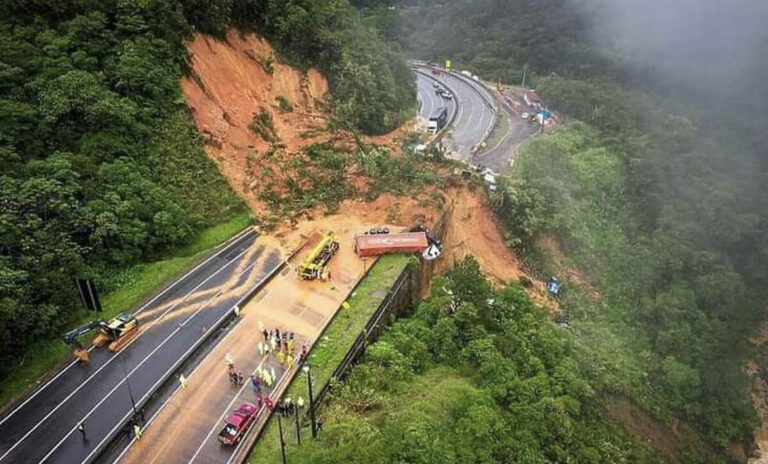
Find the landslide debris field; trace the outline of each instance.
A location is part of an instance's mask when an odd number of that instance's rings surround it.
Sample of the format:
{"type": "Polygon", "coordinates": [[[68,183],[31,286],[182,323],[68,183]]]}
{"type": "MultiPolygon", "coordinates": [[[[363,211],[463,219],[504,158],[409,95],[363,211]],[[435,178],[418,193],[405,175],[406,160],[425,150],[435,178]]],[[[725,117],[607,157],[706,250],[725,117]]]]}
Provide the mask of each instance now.
{"type": "MultiPolygon", "coordinates": [[[[232,187],[244,198],[259,217],[270,210],[262,195],[270,179],[263,179],[265,171],[271,176],[298,177],[295,171],[305,168],[292,160],[306,156],[302,149],[320,143],[329,143],[342,150],[349,150],[355,141],[348,133],[326,129],[330,116],[327,104],[330,98],[327,80],[316,70],[301,71],[281,62],[268,42],[253,34],[230,30],[223,41],[200,33],[189,44],[193,73],[181,83],[198,128],[206,142],[206,152],[218,165],[232,187]],[[283,97],[289,101],[290,109],[281,101],[283,97]],[[269,118],[270,123],[256,127],[269,118]],[[271,116],[260,118],[267,111],[271,116]]],[[[526,273],[508,246],[479,190],[473,190],[456,177],[451,183],[456,186],[441,189],[430,187],[414,195],[379,194],[372,201],[350,198],[341,202],[330,215],[316,209],[305,213],[298,221],[280,217],[273,232],[288,250],[314,230],[339,230],[351,223],[360,225],[361,232],[367,226],[388,224],[407,228],[416,223],[435,224],[444,214],[446,218],[445,254],[436,270],[441,273],[468,254],[473,254],[496,285],[516,281],[526,273]]],[[[385,146],[396,156],[401,156],[398,141],[408,129],[402,128],[394,133],[364,140],[374,146],[385,146]]],[[[369,180],[357,175],[353,165],[343,179],[358,188],[365,187],[369,180]]],[[[532,292],[538,301],[545,302],[544,285],[536,281],[532,292]]],[[[452,174],[444,169],[440,176],[451,178],[452,174]]]]}

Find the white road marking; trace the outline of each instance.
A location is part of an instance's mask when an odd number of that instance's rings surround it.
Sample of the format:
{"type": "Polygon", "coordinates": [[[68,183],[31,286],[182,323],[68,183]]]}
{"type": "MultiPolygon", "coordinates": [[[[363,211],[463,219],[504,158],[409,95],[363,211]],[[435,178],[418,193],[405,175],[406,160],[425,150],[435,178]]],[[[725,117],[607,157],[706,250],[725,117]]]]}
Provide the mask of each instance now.
{"type": "MultiPolygon", "coordinates": [[[[253,227],[248,227],[222,244],[223,248],[219,251],[215,253],[179,278],[134,312],[133,315],[136,316],[168,291],[184,280],[190,275],[213,259],[224,253],[229,246],[248,232],[253,232],[253,227]]],[[[68,365],[53,377],[40,387],[22,403],[14,408],[10,413],[0,420],[0,426],[13,416],[18,411],[45,389],[63,374],[80,361],[76,360],[68,365]]],[[[88,352],[94,349],[94,345],[88,348],[88,352]]]]}
{"type": "MultiPolygon", "coordinates": [[[[215,425],[211,427],[208,433],[203,440],[192,457],[188,462],[190,463],[195,460],[211,436],[218,427],[225,415],[231,410],[232,406],[238,399],[242,393],[250,384],[250,382],[244,382],[243,386],[238,391],[215,422],[215,425]]],[[[267,360],[268,356],[265,356],[258,365],[251,373],[251,376],[255,374],[267,360]]],[[[251,426],[257,420],[255,416],[251,426]]],[[[276,384],[275,390],[276,389],[279,384],[276,384]]],[[[258,410],[257,415],[258,417],[258,410]]]]}
{"type": "MultiPolygon", "coordinates": [[[[122,350],[111,357],[90,376],[75,389],[63,400],[57,404],[55,408],[45,415],[44,418],[37,423],[29,430],[8,450],[0,457],[0,462],[24,441],[39,427],[46,421],[61,407],[79,391],[102,370],[124,352],[122,350]]],[[[236,261],[239,257],[246,253],[249,249],[245,249],[230,261],[208,277],[185,296],[183,302],[193,292],[195,291],[206,282],[232,263],[236,261]]],[[[157,349],[165,344],[180,328],[179,327],[144,359],[139,365],[143,364],[157,349]]],[[[177,305],[175,305],[152,322],[159,320],[177,305]]],[[[138,337],[145,331],[141,331],[138,337]]],[[[117,386],[123,383],[122,381],[117,386]]],[[[60,443],[55,446],[60,446],[60,443]]],[[[198,313],[196,312],[192,317],[198,313]]],[[[221,293],[220,291],[216,296],[221,293]]]]}
{"type": "MultiPolygon", "coordinates": [[[[232,461],[240,450],[240,448],[244,442],[241,440],[233,451],[230,457],[227,462],[227,464],[231,464],[232,461]]],[[[280,386],[288,377],[289,369],[284,372],[280,379],[277,383],[273,391],[277,390],[280,386]]],[[[259,420],[259,416],[266,410],[262,408],[257,414],[256,418],[254,420],[254,424],[259,420]]],[[[298,369],[295,373],[298,374],[298,369]]],[[[189,461],[190,463],[193,461],[189,461]]]]}
{"type": "MultiPolygon", "coordinates": [[[[180,363],[185,360],[191,352],[195,350],[205,337],[201,337],[198,342],[192,346],[180,357],[177,360],[172,367],[165,372],[139,401],[139,403],[143,402],[145,398],[153,393],[162,381],[168,380],[165,377],[178,368],[180,363]]],[[[93,455],[107,440],[111,438],[117,429],[129,418],[133,411],[129,410],[127,414],[117,423],[87,457],[83,460],[81,464],[87,463],[93,455]]],[[[235,303],[230,310],[222,315],[205,333],[207,334],[216,329],[220,323],[244,301],[247,296],[247,294],[235,303]]],[[[251,288],[256,288],[263,284],[265,280],[270,278],[282,268],[277,266],[257,283],[251,288]]],[[[170,400],[171,396],[164,404],[161,409],[165,407],[170,400]]],[[[232,332],[229,332],[219,343],[228,337],[232,332]]],[[[66,435],[57,446],[67,439],[66,435]]],[[[126,448],[118,459],[119,459],[125,454],[126,448]]],[[[249,268],[257,263],[252,263],[249,268]]],[[[158,411],[153,418],[160,412],[158,411]]],[[[129,445],[134,442],[133,439],[129,445]]],[[[148,423],[144,428],[148,427],[148,423]]],[[[247,268],[244,272],[243,273],[247,272],[247,268]]]]}
{"type": "MultiPolygon", "coordinates": [[[[215,298],[221,295],[220,291],[212,297],[185,321],[181,324],[159,345],[148,354],[139,364],[129,371],[126,377],[122,379],[93,407],[88,412],[84,417],[77,422],[85,422],[92,413],[97,409],[120,387],[128,380],[130,380],[130,376],[146,362],[176,334],[185,327],[187,322],[196,316],[201,311],[215,298]]],[[[46,461],[68,437],[68,436],[77,429],[71,429],[44,457],[40,462],[46,461]]]]}

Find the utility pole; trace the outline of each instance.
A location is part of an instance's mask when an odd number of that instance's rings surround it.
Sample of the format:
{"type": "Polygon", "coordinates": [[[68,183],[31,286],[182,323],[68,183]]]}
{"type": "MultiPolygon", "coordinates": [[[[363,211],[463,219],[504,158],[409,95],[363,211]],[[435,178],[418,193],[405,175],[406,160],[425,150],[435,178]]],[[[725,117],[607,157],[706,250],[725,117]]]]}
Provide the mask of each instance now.
{"type": "Polygon", "coordinates": [[[312,438],[317,438],[317,428],[316,423],[314,401],[312,387],[311,371],[310,366],[306,365],[302,368],[307,374],[308,385],[309,403],[310,412],[311,426],[312,438]]]}
{"type": "Polygon", "coordinates": [[[278,417],[279,435],[280,444],[283,464],[287,464],[285,448],[285,443],[283,435],[283,431],[280,417],[280,413],[278,413],[277,416],[278,417]]]}
{"type": "Polygon", "coordinates": [[[299,408],[297,404],[295,404],[294,407],[295,419],[296,425],[297,441],[300,446],[301,444],[301,429],[299,419],[299,408]]]}
{"type": "Polygon", "coordinates": [[[523,75],[521,87],[525,87],[526,75],[527,73],[528,63],[524,64],[523,73],[523,75]]]}

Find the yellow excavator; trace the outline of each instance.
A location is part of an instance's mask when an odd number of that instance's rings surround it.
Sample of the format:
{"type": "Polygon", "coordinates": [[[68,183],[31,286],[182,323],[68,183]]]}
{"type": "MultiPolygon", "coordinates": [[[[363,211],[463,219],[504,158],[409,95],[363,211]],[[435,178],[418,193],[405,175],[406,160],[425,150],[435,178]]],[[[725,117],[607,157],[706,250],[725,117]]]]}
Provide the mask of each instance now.
{"type": "Polygon", "coordinates": [[[74,355],[83,362],[86,363],[90,361],[88,350],[77,340],[77,337],[98,328],[100,333],[94,338],[93,343],[94,347],[102,347],[108,344],[108,349],[112,352],[118,351],[138,335],[139,331],[139,324],[136,317],[125,313],[121,313],[109,321],[97,320],[75,329],[65,334],[63,338],[66,343],[75,347],[74,355]]]}
{"type": "Polygon", "coordinates": [[[330,279],[330,272],[327,267],[328,264],[338,250],[340,245],[336,236],[333,232],[328,232],[297,269],[299,277],[304,280],[316,280],[314,279],[326,280],[330,279]]]}

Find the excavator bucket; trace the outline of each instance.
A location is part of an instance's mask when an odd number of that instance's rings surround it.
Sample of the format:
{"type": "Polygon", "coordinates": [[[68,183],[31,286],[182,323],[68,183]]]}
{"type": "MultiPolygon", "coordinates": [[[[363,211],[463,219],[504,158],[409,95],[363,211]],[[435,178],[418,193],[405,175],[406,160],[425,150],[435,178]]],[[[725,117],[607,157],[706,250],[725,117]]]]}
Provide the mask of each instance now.
{"type": "Polygon", "coordinates": [[[90,362],[90,356],[88,350],[82,347],[80,347],[73,352],[75,356],[80,362],[85,364],[90,362]]]}

